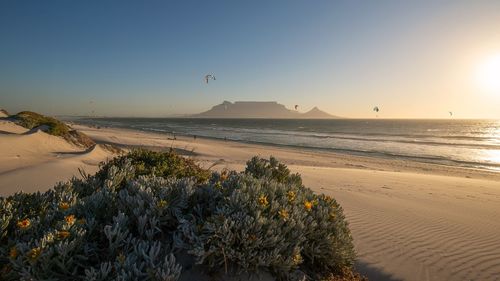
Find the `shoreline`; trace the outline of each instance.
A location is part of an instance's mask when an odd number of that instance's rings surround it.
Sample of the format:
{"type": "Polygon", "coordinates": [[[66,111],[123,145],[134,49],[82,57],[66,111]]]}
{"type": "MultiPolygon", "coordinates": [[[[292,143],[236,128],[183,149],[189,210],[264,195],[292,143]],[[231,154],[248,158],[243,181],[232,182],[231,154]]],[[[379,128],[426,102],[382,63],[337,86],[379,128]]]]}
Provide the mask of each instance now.
{"type": "MultiPolygon", "coordinates": [[[[175,134],[176,140],[171,138],[172,134],[138,129],[115,127],[110,126],[97,128],[93,126],[75,123],[73,127],[86,133],[98,142],[117,145],[123,147],[147,147],[142,144],[135,142],[130,142],[125,145],[121,142],[110,139],[103,141],[103,137],[97,131],[109,131],[119,135],[124,133],[139,134],[145,136],[151,136],[166,141],[158,143],[156,146],[146,146],[151,149],[163,149],[168,145],[168,141],[173,142],[175,148],[181,150],[197,141],[205,142],[217,145],[229,145],[235,147],[248,147],[254,149],[291,152],[308,156],[323,157],[327,156],[336,160],[333,162],[321,162],[302,160],[311,166],[326,167],[342,167],[362,169],[372,169],[385,171],[404,172],[410,172],[427,174],[450,175],[458,177],[471,178],[494,179],[500,180],[500,170],[467,167],[425,162],[415,161],[410,157],[391,159],[388,155],[387,157],[375,155],[361,155],[339,152],[332,149],[312,148],[288,145],[254,142],[241,140],[224,140],[219,138],[202,136],[198,136],[196,141],[191,134],[191,136],[184,134],[175,134]]],[[[187,150],[185,154],[193,156],[193,151],[187,150]]]]}
{"type": "MultiPolygon", "coordinates": [[[[156,128],[156,125],[150,128],[145,124],[139,122],[138,125],[128,126],[120,121],[116,124],[100,124],[99,120],[86,119],[79,123],[84,126],[101,126],[110,128],[142,131],[140,132],[159,134],[167,136],[183,136],[188,138],[194,135],[201,138],[223,141],[227,135],[229,140],[242,143],[301,150],[313,152],[342,154],[350,156],[358,156],[392,160],[411,161],[423,164],[432,164],[444,166],[487,171],[496,173],[500,171],[500,163],[494,159],[496,152],[500,147],[497,143],[466,143],[467,138],[458,138],[457,142],[453,141],[437,141],[432,134],[401,135],[402,139],[398,138],[394,139],[392,137],[385,139],[383,135],[371,138],[370,134],[361,136],[356,133],[324,134],[311,131],[283,131],[266,127],[272,131],[263,135],[247,135],[246,130],[240,131],[224,127],[226,123],[221,123],[222,129],[214,131],[200,131],[200,127],[203,123],[193,125],[189,122],[173,123],[173,127],[165,129],[156,128]],[[290,142],[285,139],[294,137],[307,138],[298,142],[290,142]],[[357,144],[353,146],[343,144],[352,140],[357,144]],[[269,139],[269,134],[277,135],[276,139],[269,139]],[[200,134],[193,133],[191,129],[200,134]],[[459,153],[461,149],[465,150],[459,153]]],[[[159,122],[158,118],[151,118],[152,122],[159,122]]],[[[257,128],[251,127],[250,134],[257,128]]],[[[72,121],[78,123],[78,118],[72,121]]],[[[127,120],[131,118],[123,118],[127,120]]]]}

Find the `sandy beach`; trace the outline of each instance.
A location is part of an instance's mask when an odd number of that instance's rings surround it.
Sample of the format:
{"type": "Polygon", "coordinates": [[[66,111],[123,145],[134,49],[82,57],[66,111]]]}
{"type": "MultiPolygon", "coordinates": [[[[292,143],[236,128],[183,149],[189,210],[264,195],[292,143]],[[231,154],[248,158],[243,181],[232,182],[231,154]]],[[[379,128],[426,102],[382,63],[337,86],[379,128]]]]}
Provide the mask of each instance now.
{"type": "Polygon", "coordinates": [[[50,135],[40,130],[35,130],[31,131],[8,121],[0,120],[0,196],[5,196],[20,191],[29,192],[44,191],[52,187],[57,183],[67,181],[73,176],[80,177],[79,168],[89,173],[95,173],[98,169],[99,163],[113,157],[111,153],[105,150],[98,145],[90,149],[86,149],[70,144],[62,138],[50,135]]]}
{"type": "MultiPolygon", "coordinates": [[[[75,124],[73,127],[85,133],[98,143],[112,144],[126,148],[143,147],[159,150],[174,148],[197,161],[201,165],[215,170],[230,169],[242,170],[246,161],[255,155],[268,158],[271,154],[287,164],[290,169],[301,174],[306,186],[319,193],[324,193],[335,197],[343,207],[351,228],[359,260],[358,269],[372,280],[500,280],[500,245],[498,238],[499,223],[497,217],[500,213],[500,173],[397,160],[356,156],[318,151],[311,151],[200,138],[177,136],[175,140],[169,135],[111,128],[94,128],[75,124]]],[[[20,190],[28,192],[47,190],[56,183],[78,175],[79,168],[91,174],[98,169],[98,163],[113,156],[98,146],[89,151],[82,151],[59,138],[40,132],[30,132],[4,120],[0,124],[0,195],[4,196],[20,190]]]]}

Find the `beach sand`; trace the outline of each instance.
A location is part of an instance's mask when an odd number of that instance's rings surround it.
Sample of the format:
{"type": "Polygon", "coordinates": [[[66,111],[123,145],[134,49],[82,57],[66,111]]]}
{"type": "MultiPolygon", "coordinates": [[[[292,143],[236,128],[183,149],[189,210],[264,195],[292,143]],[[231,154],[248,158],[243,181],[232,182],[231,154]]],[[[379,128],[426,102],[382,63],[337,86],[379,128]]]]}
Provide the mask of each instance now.
{"type": "MultiPolygon", "coordinates": [[[[500,280],[500,222],[497,218],[500,213],[500,173],[397,160],[346,155],[329,152],[312,151],[208,139],[177,136],[175,141],[168,135],[112,128],[94,128],[77,125],[73,127],[88,135],[99,143],[113,144],[128,148],[140,146],[158,150],[173,148],[194,159],[203,166],[217,170],[228,169],[243,170],[246,161],[255,155],[268,158],[271,154],[285,163],[294,172],[301,173],[305,185],[319,193],[324,193],[335,197],[342,206],[350,225],[359,259],[358,269],[372,280],[500,280]]],[[[0,195],[12,194],[20,185],[25,191],[46,190],[59,180],[63,180],[77,174],[78,166],[92,173],[97,169],[96,162],[111,156],[102,150],[86,152],[79,151],[56,138],[40,132],[25,136],[18,130],[14,134],[6,132],[9,125],[4,122],[0,126],[0,195]]]]}

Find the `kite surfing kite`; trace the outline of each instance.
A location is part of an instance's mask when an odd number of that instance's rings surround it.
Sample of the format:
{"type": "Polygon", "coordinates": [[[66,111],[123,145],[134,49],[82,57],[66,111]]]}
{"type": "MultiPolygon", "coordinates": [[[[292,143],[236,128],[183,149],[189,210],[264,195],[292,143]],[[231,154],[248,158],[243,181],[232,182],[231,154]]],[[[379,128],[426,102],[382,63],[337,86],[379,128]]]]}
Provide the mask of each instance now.
{"type": "Polygon", "coordinates": [[[378,106],[375,106],[373,109],[373,111],[378,112],[380,111],[378,106]]]}
{"type": "Polygon", "coordinates": [[[297,105],[295,105],[295,110],[297,110],[299,106],[297,105]]]}
{"type": "Polygon", "coordinates": [[[209,81],[210,80],[214,80],[214,81],[216,80],[215,76],[211,74],[208,74],[204,76],[204,80],[207,85],[209,81]]]}
{"type": "Polygon", "coordinates": [[[452,115],[453,117],[453,112],[449,111],[450,118],[452,115]]]}

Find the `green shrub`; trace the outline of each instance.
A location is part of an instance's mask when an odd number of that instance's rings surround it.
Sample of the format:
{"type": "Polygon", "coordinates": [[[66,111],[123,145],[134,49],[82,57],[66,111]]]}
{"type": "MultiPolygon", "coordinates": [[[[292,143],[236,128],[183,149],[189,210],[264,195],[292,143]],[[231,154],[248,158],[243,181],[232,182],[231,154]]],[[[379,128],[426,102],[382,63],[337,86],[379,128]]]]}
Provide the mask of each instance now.
{"type": "Polygon", "coordinates": [[[166,178],[170,177],[179,178],[191,177],[195,178],[198,183],[206,182],[210,177],[210,173],[208,170],[200,168],[195,162],[194,160],[177,155],[172,149],[166,152],[158,152],[141,149],[137,149],[124,156],[117,157],[102,166],[100,170],[97,174],[98,178],[105,179],[109,169],[114,166],[123,166],[125,163],[130,162],[134,168],[134,172],[129,175],[128,179],[136,178],[140,176],[146,175],[166,178]]]}
{"type": "Polygon", "coordinates": [[[105,165],[96,175],[70,181],[44,193],[25,194],[19,193],[0,200],[0,276],[5,280],[178,280],[182,273],[195,267],[216,274],[268,271],[279,280],[293,280],[297,276],[309,276],[313,281],[332,274],[337,276],[351,267],[355,257],[351,237],[341,208],[332,198],[314,193],[302,186],[299,175],[290,175],[286,166],[277,164],[281,172],[273,174],[271,167],[261,169],[258,177],[253,172],[254,164],[268,161],[256,158],[249,161],[246,173],[229,172],[209,174],[189,160],[169,152],[165,153],[136,151],[129,155],[118,158],[105,165]]]}
{"type": "Polygon", "coordinates": [[[341,274],[345,268],[352,267],[355,256],[351,235],[341,207],[334,199],[327,196],[314,194],[310,189],[303,187],[299,174],[291,174],[287,167],[272,157],[268,160],[255,157],[247,163],[246,172],[242,174],[232,172],[226,181],[216,180],[209,185],[197,189],[195,210],[204,210],[193,214],[192,219],[185,221],[181,228],[188,239],[187,244],[190,253],[197,257],[197,261],[216,271],[225,268],[253,272],[263,267],[285,280],[295,270],[305,271],[311,276],[333,273],[341,274]]]}
{"type": "Polygon", "coordinates": [[[255,156],[247,162],[247,166],[244,172],[248,173],[257,178],[265,178],[273,180],[279,183],[286,183],[299,185],[303,184],[299,174],[291,174],[289,169],[287,168],[285,164],[281,163],[275,158],[271,156],[269,160],[263,159],[255,156]]]}

